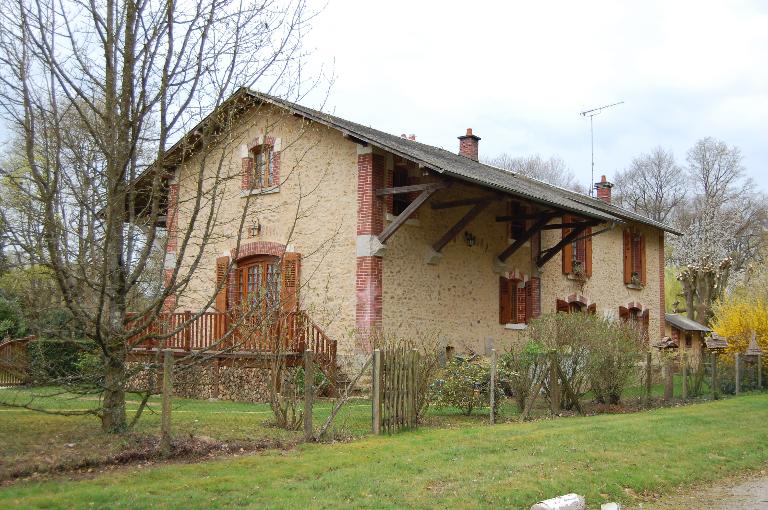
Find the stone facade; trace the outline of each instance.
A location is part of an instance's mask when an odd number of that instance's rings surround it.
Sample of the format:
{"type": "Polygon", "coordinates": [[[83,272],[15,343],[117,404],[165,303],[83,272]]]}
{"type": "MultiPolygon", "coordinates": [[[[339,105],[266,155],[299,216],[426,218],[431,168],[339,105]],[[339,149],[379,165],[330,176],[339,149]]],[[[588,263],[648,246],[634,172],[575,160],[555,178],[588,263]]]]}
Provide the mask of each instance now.
{"type": "MultiPolygon", "coordinates": [[[[392,221],[392,197],[377,196],[374,191],[392,183],[392,169],[399,157],[345,137],[340,131],[312,123],[274,107],[261,107],[242,116],[225,142],[206,157],[193,156],[178,171],[172,183],[177,186],[167,267],[172,267],[179,256],[183,275],[194,265],[193,276],[168,306],[194,310],[213,307],[217,258],[287,251],[301,254],[300,306],[337,342],[339,356],[357,355],[369,348],[360,335],[380,328],[385,334],[412,335],[416,332],[437,338],[455,350],[483,353],[493,346],[502,349],[525,338],[525,324],[500,324],[499,277],[515,278],[521,285],[535,277],[541,294],[534,292],[526,305],[543,313],[555,311],[557,299],[595,305],[597,313],[617,318],[619,307],[633,305],[649,311],[650,339],[663,332],[663,232],[645,225],[631,224],[645,236],[647,280],[642,289],[624,285],[622,227],[595,226],[592,245],[592,276],[582,282],[562,273],[560,253],[537,270],[529,240],[502,265],[495,259],[510,243],[508,225],[495,219],[508,213],[506,201],[483,187],[459,183],[436,193],[382,246],[377,237],[392,221]],[[470,206],[433,210],[432,202],[491,196],[492,202],[436,254],[430,247],[470,210],[470,206]],[[242,174],[253,170],[252,148],[265,145],[274,150],[276,182],[268,188],[253,190],[242,174]],[[235,252],[239,230],[241,251],[235,252]],[[198,259],[196,246],[205,245],[198,259]]],[[[469,131],[460,141],[468,158],[477,159],[477,137],[469,131]]],[[[540,245],[545,249],[560,241],[561,230],[543,230],[540,245]]],[[[409,178],[415,183],[430,182],[434,175],[413,165],[409,178]]]]}

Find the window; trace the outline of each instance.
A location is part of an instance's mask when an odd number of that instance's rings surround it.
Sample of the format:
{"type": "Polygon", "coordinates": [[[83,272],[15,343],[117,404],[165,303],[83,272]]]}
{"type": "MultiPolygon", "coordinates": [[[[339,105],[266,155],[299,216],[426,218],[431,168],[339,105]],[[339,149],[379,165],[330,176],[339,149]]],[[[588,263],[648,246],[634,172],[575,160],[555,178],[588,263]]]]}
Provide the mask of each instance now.
{"type": "Polygon", "coordinates": [[[686,348],[690,349],[692,346],[692,334],[690,333],[686,333],[685,338],[685,344],[686,348]]]}
{"type": "Polygon", "coordinates": [[[643,234],[626,229],[623,234],[624,240],[624,284],[634,287],[640,287],[646,285],[646,259],[645,240],[643,234]]]}
{"type": "Polygon", "coordinates": [[[556,302],[556,311],[560,313],[587,313],[592,315],[596,314],[596,304],[594,303],[588,305],[584,302],[575,300],[569,301],[558,299],[556,302]]]}
{"type": "MultiPolygon", "coordinates": [[[[392,214],[396,216],[400,215],[412,201],[412,197],[407,193],[401,193],[393,196],[392,201],[392,214]]],[[[407,167],[401,166],[395,166],[393,170],[393,187],[409,186],[409,176],[407,167]]]]}
{"type": "Polygon", "coordinates": [[[527,312],[526,298],[527,294],[525,288],[518,288],[522,280],[510,278],[500,277],[499,281],[500,319],[500,324],[525,324],[530,317],[527,312]]]}
{"type": "Polygon", "coordinates": [[[264,188],[276,185],[275,172],[275,160],[272,145],[263,144],[252,149],[252,156],[254,161],[253,168],[253,173],[251,181],[253,188],[264,188]]]}
{"type": "Polygon", "coordinates": [[[621,306],[619,309],[619,316],[621,320],[628,323],[638,330],[641,335],[642,339],[647,341],[649,337],[649,309],[642,310],[636,306],[625,307],[621,306]]]}
{"type": "MultiPolygon", "coordinates": [[[[564,246],[562,250],[562,257],[563,273],[580,277],[587,278],[591,277],[592,273],[592,247],[591,228],[587,228],[571,242],[564,246]]],[[[579,219],[565,214],[562,218],[562,223],[566,224],[579,222],[579,219]]],[[[562,239],[570,234],[573,229],[569,228],[562,228],[562,239]]]]}

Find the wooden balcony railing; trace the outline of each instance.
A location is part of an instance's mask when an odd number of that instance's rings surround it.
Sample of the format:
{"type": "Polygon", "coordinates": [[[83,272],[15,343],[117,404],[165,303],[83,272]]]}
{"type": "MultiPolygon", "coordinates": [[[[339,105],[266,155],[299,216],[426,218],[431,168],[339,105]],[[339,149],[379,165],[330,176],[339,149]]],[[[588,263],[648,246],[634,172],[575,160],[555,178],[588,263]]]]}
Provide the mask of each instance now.
{"type": "Polygon", "coordinates": [[[310,347],[326,363],[335,362],[337,345],[335,340],[328,337],[303,311],[284,314],[267,324],[257,318],[242,318],[229,313],[207,312],[197,314],[187,311],[174,313],[162,313],[151,323],[143,325],[141,317],[129,316],[126,326],[129,329],[142,328],[128,339],[132,350],[153,350],[161,347],[184,351],[237,352],[288,353],[299,353],[310,347]]]}

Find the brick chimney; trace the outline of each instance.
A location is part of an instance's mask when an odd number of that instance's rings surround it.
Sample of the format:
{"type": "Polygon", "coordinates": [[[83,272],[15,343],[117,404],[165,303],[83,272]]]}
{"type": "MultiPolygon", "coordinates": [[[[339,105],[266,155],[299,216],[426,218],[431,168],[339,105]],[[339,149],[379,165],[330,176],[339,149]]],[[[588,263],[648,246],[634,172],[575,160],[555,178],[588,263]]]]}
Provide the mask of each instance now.
{"type": "Polygon", "coordinates": [[[472,128],[467,128],[466,135],[457,137],[460,141],[459,150],[459,155],[467,157],[476,161],[478,161],[478,149],[480,138],[472,133],[472,128]]]}
{"type": "Polygon", "coordinates": [[[594,184],[594,187],[597,191],[597,198],[598,198],[609,204],[611,203],[611,189],[614,185],[610,182],[608,182],[605,175],[602,175],[600,182],[594,184]]]}

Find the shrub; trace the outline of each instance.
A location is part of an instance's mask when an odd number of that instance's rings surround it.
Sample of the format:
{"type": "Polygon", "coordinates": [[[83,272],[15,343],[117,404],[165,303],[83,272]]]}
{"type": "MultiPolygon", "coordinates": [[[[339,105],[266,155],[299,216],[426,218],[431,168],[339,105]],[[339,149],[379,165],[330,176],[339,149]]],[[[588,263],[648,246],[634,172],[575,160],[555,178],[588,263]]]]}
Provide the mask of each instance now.
{"type": "Polygon", "coordinates": [[[23,337],[26,334],[27,328],[25,319],[18,301],[0,296],[0,341],[6,337],[15,338],[23,337]]]}
{"type": "MultiPolygon", "coordinates": [[[[490,368],[487,362],[476,360],[467,360],[457,357],[447,363],[440,377],[431,386],[431,400],[437,407],[455,407],[461,410],[463,414],[470,415],[475,408],[490,406],[490,368]]],[[[503,397],[503,392],[500,385],[497,385],[495,399],[497,406],[503,397]]]]}
{"type": "Polygon", "coordinates": [[[528,341],[520,351],[511,351],[499,356],[498,371],[501,376],[500,381],[503,388],[508,388],[508,392],[515,397],[518,408],[522,413],[529,395],[541,380],[543,370],[546,364],[542,356],[546,351],[542,344],[534,341],[528,341]]]}
{"type": "MultiPolygon", "coordinates": [[[[77,384],[85,381],[80,371],[82,365],[81,356],[85,354],[91,353],[95,350],[95,346],[92,342],[81,340],[38,339],[28,344],[29,368],[31,377],[34,382],[40,384],[54,383],[61,384],[68,383],[77,384]]],[[[100,366],[100,360],[92,354],[90,355],[95,357],[100,366]]],[[[91,360],[89,367],[95,366],[91,360]]],[[[93,378],[93,373],[87,376],[93,378]]]]}

